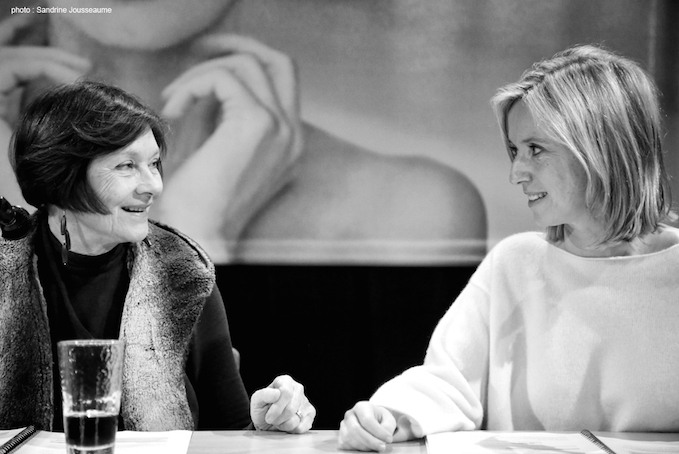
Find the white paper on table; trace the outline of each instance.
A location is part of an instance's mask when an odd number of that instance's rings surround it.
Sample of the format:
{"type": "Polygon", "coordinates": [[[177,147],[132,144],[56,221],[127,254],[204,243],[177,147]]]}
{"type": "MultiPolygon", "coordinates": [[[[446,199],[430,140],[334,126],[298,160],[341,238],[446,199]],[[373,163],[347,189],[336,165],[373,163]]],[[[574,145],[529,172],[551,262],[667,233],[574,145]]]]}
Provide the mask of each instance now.
{"type": "Polygon", "coordinates": [[[428,435],[426,438],[427,454],[448,454],[453,453],[476,454],[506,453],[517,454],[544,454],[549,453],[572,454],[600,454],[604,452],[579,433],[539,432],[522,431],[512,432],[472,431],[461,431],[428,435]]]}
{"type": "MultiPolygon", "coordinates": [[[[176,431],[154,432],[121,431],[116,434],[115,454],[187,454],[192,432],[185,430],[174,430],[176,431]]],[[[63,433],[40,431],[14,452],[18,454],[66,454],[65,438],[63,433]]],[[[4,443],[23,429],[17,429],[9,431],[0,431],[0,443],[4,443]]]]}
{"type": "MultiPolygon", "coordinates": [[[[429,435],[426,439],[427,450],[428,454],[458,453],[471,454],[489,454],[493,453],[520,454],[544,454],[548,453],[571,454],[603,454],[604,452],[578,432],[535,432],[527,431],[505,432],[483,431],[461,431],[429,435]]],[[[596,435],[600,440],[617,454],[650,454],[679,453],[679,440],[671,441],[655,440],[636,440],[603,435],[596,435]]]]}
{"type": "Polygon", "coordinates": [[[1,445],[9,440],[23,430],[23,427],[18,429],[0,430],[0,445],[1,445]]]}
{"type": "Polygon", "coordinates": [[[659,440],[655,441],[643,440],[635,440],[623,439],[599,435],[598,438],[610,448],[617,453],[624,454],[648,454],[679,453],[679,440],[671,441],[665,441],[659,440]]]}

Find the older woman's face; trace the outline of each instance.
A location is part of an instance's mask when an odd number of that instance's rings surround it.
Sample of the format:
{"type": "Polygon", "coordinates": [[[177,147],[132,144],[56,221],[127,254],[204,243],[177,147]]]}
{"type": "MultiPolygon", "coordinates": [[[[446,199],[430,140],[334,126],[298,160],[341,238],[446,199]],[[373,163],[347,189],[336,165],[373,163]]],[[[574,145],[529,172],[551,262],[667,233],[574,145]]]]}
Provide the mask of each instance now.
{"type": "Polygon", "coordinates": [[[71,7],[78,8],[111,8],[111,13],[77,14],[62,14],[58,17],[66,21],[89,37],[106,45],[131,49],[154,50],[167,48],[181,43],[205,30],[224,18],[234,0],[48,0],[49,6],[66,8],[69,12],[71,7]]]}
{"type": "Polygon", "coordinates": [[[116,152],[94,159],[87,171],[88,183],[103,203],[109,213],[105,215],[94,213],[73,213],[76,220],[75,233],[69,223],[72,238],[76,234],[84,243],[85,249],[91,253],[104,253],[118,244],[128,242],[137,242],[142,240],[148,235],[148,211],[157,196],[162,192],[163,184],[159,170],[160,152],[153,133],[149,130],[130,145],[116,152]]]}
{"type": "Polygon", "coordinates": [[[507,119],[507,134],[513,157],[510,173],[510,183],[521,185],[524,193],[528,198],[528,204],[538,225],[543,228],[551,226],[568,225],[576,229],[584,228],[591,230],[596,223],[586,205],[587,178],[583,166],[565,146],[550,139],[536,124],[532,115],[523,102],[519,100],[510,110],[507,119]]]}

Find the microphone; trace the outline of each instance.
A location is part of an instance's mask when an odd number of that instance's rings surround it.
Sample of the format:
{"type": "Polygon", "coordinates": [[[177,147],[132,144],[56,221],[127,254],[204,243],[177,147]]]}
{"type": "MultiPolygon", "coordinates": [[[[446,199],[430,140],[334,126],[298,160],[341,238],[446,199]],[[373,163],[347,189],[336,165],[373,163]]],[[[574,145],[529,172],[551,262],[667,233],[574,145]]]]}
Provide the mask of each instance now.
{"type": "Polygon", "coordinates": [[[15,240],[20,239],[26,236],[30,229],[30,216],[26,209],[19,206],[14,206],[8,201],[4,197],[0,197],[0,228],[2,231],[2,237],[9,240],[15,240]]]}

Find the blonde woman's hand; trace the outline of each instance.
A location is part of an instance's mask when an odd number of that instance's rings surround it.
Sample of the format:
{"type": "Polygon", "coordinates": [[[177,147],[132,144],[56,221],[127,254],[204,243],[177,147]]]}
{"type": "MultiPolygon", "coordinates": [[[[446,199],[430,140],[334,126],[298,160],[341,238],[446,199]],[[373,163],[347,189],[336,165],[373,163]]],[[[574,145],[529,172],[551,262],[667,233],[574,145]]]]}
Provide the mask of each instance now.
{"type": "MultiPolygon", "coordinates": [[[[216,101],[218,109],[214,131],[201,146],[177,164],[170,155],[164,168],[166,175],[164,195],[159,202],[161,219],[185,232],[198,241],[207,244],[215,237],[236,240],[251,217],[287,183],[292,180],[294,165],[302,153],[303,143],[297,88],[297,77],[294,63],[289,57],[251,38],[228,35],[215,35],[204,38],[194,46],[203,52],[220,55],[193,67],[180,76],[164,90],[166,103],[162,113],[171,120],[181,118],[197,102],[216,101]]],[[[212,257],[218,262],[229,257],[212,257]]]]}
{"type": "Polygon", "coordinates": [[[303,433],[310,430],[316,415],[316,410],[304,393],[304,387],[289,376],[283,375],[277,377],[268,387],[256,391],[251,398],[251,418],[256,428],[260,430],[277,430],[292,433],[303,433]]]}
{"type": "Polygon", "coordinates": [[[374,405],[367,401],[361,401],[345,413],[345,417],[341,423],[338,438],[339,449],[365,451],[385,451],[386,445],[393,442],[393,437],[397,424],[394,415],[384,407],[374,405]]]}

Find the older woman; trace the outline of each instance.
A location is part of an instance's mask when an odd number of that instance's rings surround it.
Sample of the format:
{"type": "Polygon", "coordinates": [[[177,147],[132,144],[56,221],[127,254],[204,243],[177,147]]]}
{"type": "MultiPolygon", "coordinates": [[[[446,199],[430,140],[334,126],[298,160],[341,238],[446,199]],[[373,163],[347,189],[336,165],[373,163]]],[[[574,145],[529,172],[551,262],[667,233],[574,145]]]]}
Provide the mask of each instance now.
{"type": "Polygon", "coordinates": [[[679,357],[679,231],[662,223],[671,218],[669,186],[662,159],[660,114],[654,84],[636,63],[595,46],[580,46],[561,52],[553,58],[536,64],[516,83],[501,88],[493,100],[511,162],[510,182],[521,187],[536,222],[546,233],[521,233],[503,240],[489,253],[433,333],[424,363],[406,371],[380,387],[368,402],[360,402],[347,412],[340,428],[340,446],[350,449],[383,451],[386,443],[420,437],[436,432],[479,429],[521,430],[679,431],[679,394],[675,391],[679,357]]]}
{"type": "Polygon", "coordinates": [[[55,356],[55,344],[62,339],[121,338],[127,341],[120,426],[129,430],[153,430],[254,427],[302,433],[310,428],[316,412],[303,393],[303,387],[287,376],[277,377],[269,388],[255,392],[250,404],[233,357],[225,311],[209,257],[194,241],[174,229],[148,220],[148,210],[162,192],[161,160],[165,153],[164,124],[150,109],[119,88],[86,82],[63,86],[43,94],[27,108],[14,134],[12,152],[13,166],[25,200],[39,208],[31,220],[31,230],[25,238],[0,243],[0,428],[34,424],[49,430],[62,430],[61,402],[55,356]]]}

